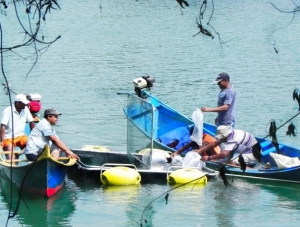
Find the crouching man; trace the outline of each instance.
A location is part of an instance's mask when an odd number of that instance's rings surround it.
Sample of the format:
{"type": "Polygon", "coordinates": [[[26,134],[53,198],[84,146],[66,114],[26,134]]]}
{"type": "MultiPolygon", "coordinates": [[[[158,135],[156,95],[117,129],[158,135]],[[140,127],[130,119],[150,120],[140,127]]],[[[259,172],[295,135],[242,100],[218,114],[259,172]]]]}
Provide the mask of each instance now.
{"type": "MultiPolygon", "coordinates": [[[[261,154],[261,148],[259,144],[253,135],[248,132],[241,130],[233,129],[229,126],[222,126],[217,127],[217,132],[215,137],[217,140],[195,151],[202,155],[204,151],[211,148],[219,145],[223,142],[223,149],[221,153],[215,155],[209,156],[202,156],[201,160],[205,162],[212,160],[217,160],[223,162],[232,159],[234,153],[240,154],[243,158],[245,163],[257,163],[261,161],[260,152],[261,154]]],[[[231,164],[234,165],[239,166],[238,158],[234,158],[236,159],[231,160],[231,164]]]]}

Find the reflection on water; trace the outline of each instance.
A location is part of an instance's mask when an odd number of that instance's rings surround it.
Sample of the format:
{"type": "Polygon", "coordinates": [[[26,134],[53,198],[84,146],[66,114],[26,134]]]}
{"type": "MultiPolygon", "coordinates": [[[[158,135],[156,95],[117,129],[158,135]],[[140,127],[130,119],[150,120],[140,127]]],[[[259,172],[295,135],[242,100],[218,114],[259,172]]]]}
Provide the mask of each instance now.
{"type": "MultiPolygon", "coordinates": [[[[74,202],[76,199],[74,192],[71,192],[65,188],[64,188],[51,197],[47,198],[42,197],[26,192],[22,193],[22,197],[20,203],[16,216],[9,221],[9,223],[14,223],[16,222],[24,226],[71,226],[69,223],[69,219],[71,215],[75,210],[74,202]]],[[[10,205],[10,199],[11,191],[13,195],[12,200],[12,205],[13,211],[17,208],[18,193],[18,189],[14,184],[11,190],[10,182],[1,177],[1,195],[0,200],[6,205],[8,213],[10,205]]]]}

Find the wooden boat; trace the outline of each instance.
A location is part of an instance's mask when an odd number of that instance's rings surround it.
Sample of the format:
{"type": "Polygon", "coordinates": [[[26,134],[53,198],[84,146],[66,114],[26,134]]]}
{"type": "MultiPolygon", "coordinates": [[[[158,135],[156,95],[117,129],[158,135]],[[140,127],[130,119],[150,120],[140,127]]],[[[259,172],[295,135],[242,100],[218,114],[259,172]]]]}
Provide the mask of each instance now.
{"type": "MultiPolygon", "coordinates": [[[[6,176],[10,179],[19,187],[21,187],[27,191],[40,195],[40,196],[49,197],[53,195],[63,187],[68,168],[76,163],[76,159],[72,159],[67,157],[62,157],[58,160],[54,160],[50,154],[50,150],[49,146],[45,146],[43,152],[35,162],[31,162],[26,159],[15,159],[13,165],[12,165],[10,160],[7,160],[5,154],[7,154],[7,151],[1,151],[0,160],[0,167],[4,169],[6,176]]],[[[21,153],[16,151],[15,153],[21,153]]]]}
{"type": "MultiPolygon", "coordinates": [[[[128,120],[128,128],[135,127],[139,130],[140,134],[145,136],[153,143],[153,147],[174,152],[175,150],[162,143],[160,138],[177,129],[184,127],[191,133],[194,127],[194,122],[189,118],[183,115],[169,106],[165,104],[157,98],[150,94],[150,89],[153,85],[154,79],[147,77],[145,77],[134,79],[135,93],[121,93],[128,95],[128,105],[123,109],[128,120]]],[[[276,156],[277,151],[271,142],[266,139],[256,137],[262,148],[262,160],[261,165],[256,165],[255,168],[247,168],[245,172],[244,172],[238,167],[226,165],[226,174],[228,175],[246,178],[252,178],[266,180],[300,183],[300,165],[288,168],[280,167],[272,156],[276,156]],[[264,165],[268,162],[268,168],[264,165]]],[[[300,158],[300,149],[284,144],[279,144],[280,154],[292,158],[300,158]]],[[[207,123],[203,123],[203,132],[208,134],[214,136],[216,131],[216,126],[207,123]]],[[[209,161],[211,162],[206,162],[206,166],[215,170],[224,164],[209,161]]],[[[129,149],[134,150],[134,145],[129,149]]]]}
{"type": "MultiPolygon", "coordinates": [[[[65,157],[62,157],[58,160],[54,160],[50,154],[50,150],[49,146],[45,146],[45,148],[42,153],[39,157],[35,162],[30,162],[26,159],[24,154],[19,150],[14,151],[14,153],[19,155],[24,159],[16,159],[12,166],[10,161],[6,159],[6,154],[11,153],[6,151],[2,151],[2,146],[0,153],[0,167],[4,169],[4,171],[8,178],[12,180],[18,187],[21,187],[26,190],[42,196],[49,197],[53,195],[63,187],[68,168],[76,163],[76,160],[65,157]]],[[[30,111],[34,119],[34,123],[38,123],[40,119],[39,114],[41,107],[41,95],[37,93],[29,94],[25,97],[30,101],[28,105],[30,111]]],[[[28,122],[25,127],[24,133],[27,135],[30,133],[30,128],[28,122]]],[[[12,90],[5,85],[7,84],[2,84],[7,92],[11,92],[15,94],[19,94],[12,90]]]]}

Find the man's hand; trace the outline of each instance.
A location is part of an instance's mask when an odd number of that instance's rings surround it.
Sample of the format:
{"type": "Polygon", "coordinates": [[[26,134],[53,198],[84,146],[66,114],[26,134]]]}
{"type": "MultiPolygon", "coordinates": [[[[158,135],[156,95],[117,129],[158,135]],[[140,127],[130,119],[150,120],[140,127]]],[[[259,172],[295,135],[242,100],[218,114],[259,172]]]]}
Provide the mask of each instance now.
{"type": "Polygon", "coordinates": [[[73,151],[68,150],[68,152],[66,152],[70,158],[73,158],[77,160],[81,160],[80,159],[77,155],[72,152],[73,151]]]}
{"type": "Polygon", "coordinates": [[[210,112],[210,108],[203,106],[205,107],[201,107],[201,111],[204,112],[210,112]]]}

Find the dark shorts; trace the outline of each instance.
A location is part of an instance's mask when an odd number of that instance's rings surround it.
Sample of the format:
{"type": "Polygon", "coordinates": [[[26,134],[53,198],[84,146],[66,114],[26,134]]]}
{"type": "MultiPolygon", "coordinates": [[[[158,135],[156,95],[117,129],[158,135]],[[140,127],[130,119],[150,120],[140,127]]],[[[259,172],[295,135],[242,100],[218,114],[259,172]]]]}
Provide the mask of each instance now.
{"type": "Polygon", "coordinates": [[[26,154],[25,153],[27,160],[31,161],[35,161],[37,159],[38,155],[32,154],[26,154]]]}

